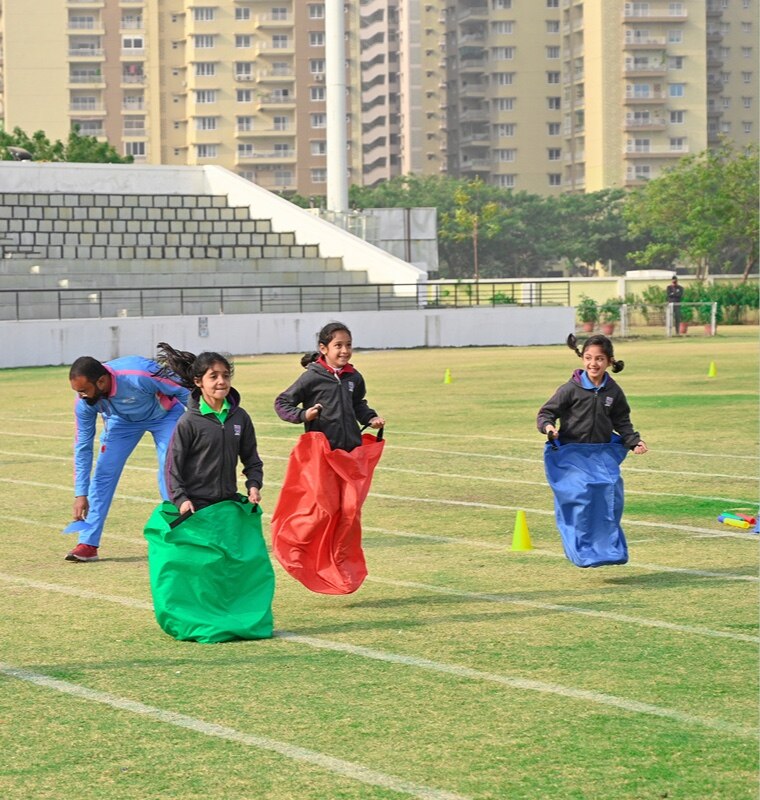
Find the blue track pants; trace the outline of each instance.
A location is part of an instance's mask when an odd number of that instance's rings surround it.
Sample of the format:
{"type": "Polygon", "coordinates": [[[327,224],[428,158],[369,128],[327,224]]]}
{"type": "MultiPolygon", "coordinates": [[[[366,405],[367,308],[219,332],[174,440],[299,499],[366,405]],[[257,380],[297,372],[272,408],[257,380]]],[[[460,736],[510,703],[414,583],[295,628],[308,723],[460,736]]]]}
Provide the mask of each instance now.
{"type": "Polygon", "coordinates": [[[162,419],[140,423],[127,422],[120,418],[110,418],[100,438],[101,447],[97,458],[88,493],[89,509],[86,520],[72,523],[64,532],[78,532],[78,542],[98,547],[106,518],[121,474],[128,458],[146,432],[151,432],[155,443],[158,459],[158,485],[162,500],[169,500],[165,482],[164,466],[169,443],[176,424],[184,412],[184,407],[177,403],[162,419]]]}

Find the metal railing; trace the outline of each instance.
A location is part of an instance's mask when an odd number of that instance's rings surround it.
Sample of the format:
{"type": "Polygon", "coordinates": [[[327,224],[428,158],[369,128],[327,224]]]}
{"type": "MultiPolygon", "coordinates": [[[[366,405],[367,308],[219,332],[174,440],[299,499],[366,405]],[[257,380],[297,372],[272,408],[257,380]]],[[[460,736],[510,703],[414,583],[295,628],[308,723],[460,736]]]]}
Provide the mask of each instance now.
{"type": "Polygon", "coordinates": [[[570,283],[563,281],[469,281],[413,284],[338,284],[295,286],[277,285],[243,285],[113,288],[52,288],[0,289],[0,320],[13,321],[200,315],[226,314],[379,311],[410,309],[449,309],[478,307],[539,306],[545,305],[566,306],[570,305],[570,283]]]}

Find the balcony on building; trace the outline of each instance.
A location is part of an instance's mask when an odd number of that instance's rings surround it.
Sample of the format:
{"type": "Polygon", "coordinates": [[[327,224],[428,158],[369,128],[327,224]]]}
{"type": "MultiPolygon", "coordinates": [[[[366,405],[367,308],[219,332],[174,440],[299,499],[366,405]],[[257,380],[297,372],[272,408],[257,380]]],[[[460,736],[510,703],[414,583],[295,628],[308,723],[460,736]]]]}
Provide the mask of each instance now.
{"type": "Polygon", "coordinates": [[[127,31],[144,30],[144,23],[142,17],[130,17],[120,19],[120,31],[127,31]]]}
{"type": "Polygon", "coordinates": [[[585,150],[572,150],[569,152],[565,152],[563,157],[566,164],[585,163],[585,150]]]}
{"type": "Polygon", "coordinates": [[[147,108],[143,99],[135,100],[131,100],[126,98],[122,100],[121,109],[122,113],[131,113],[143,111],[147,108]]]}
{"type": "Polygon", "coordinates": [[[626,159],[647,158],[655,158],[659,160],[665,158],[679,158],[689,153],[689,144],[685,142],[676,147],[669,145],[646,145],[626,144],[623,149],[623,154],[626,159]]]}
{"type": "Polygon", "coordinates": [[[122,47],[120,55],[121,59],[135,59],[144,60],[146,56],[146,51],[144,47],[122,47]]]}
{"type": "Polygon", "coordinates": [[[463,75],[470,74],[481,74],[485,71],[486,65],[486,59],[481,52],[479,55],[474,54],[460,55],[458,70],[459,74],[463,75]]]}
{"type": "Polygon", "coordinates": [[[486,130],[481,131],[477,130],[460,131],[460,146],[464,149],[477,149],[479,150],[490,148],[490,133],[486,130]]]}
{"type": "Polygon", "coordinates": [[[67,19],[67,31],[80,31],[99,36],[105,35],[105,30],[101,21],[100,17],[95,15],[85,17],[74,14],[67,19]]]}
{"type": "Polygon", "coordinates": [[[460,172],[470,174],[474,173],[486,176],[489,172],[490,174],[492,162],[489,158],[476,158],[472,159],[462,160],[460,164],[460,172]]]}
{"type": "Polygon", "coordinates": [[[101,46],[99,38],[92,40],[94,41],[76,40],[72,38],[69,42],[69,47],[68,52],[69,58],[74,58],[78,60],[85,60],[89,59],[102,60],[104,56],[104,51],[101,46]]]}
{"type": "Polygon", "coordinates": [[[71,65],[69,74],[68,83],[79,88],[105,88],[105,82],[99,68],[92,68],[87,63],[80,65],[71,65]]]}
{"type": "Polygon", "coordinates": [[[667,96],[665,91],[652,91],[647,94],[636,94],[627,90],[623,101],[626,105],[649,104],[665,104],[667,101],[667,96]]]}
{"type": "Polygon", "coordinates": [[[664,61],[657,59],[644,61],[638,60],[626,60],[623,67],[623,73],[626,78],[645,77],[664,77],[667,73],[667,67],[664,61]]]}
{"type": "Polygon", "coordinates": [[[297,161],[295,148],[289,148],[285,150],[255,150],[249,153],[236,153],[236,164],[255,164],[259,165],[270,164],[283,164],[294,163],[297,161]]]}
{"type": "Polygon", "coordinates": [[[75,8],[87,7],[96,8],[94,7],[102,8],[105,4],[105,0],[67,0],[67,5],[70,7],[77,7],[75,8]]]}
{"type": "Polygon", "coordinates": [[[481,99],[485,98],[487,88],[487,84],[483,82],[464,82],[460,85],[458,94],[460,98],[464,98],[481,99]]]}
{"type": "Polygon", "coordinates": [[[285,96],[272,93],[266,93],[261,95],[257,98],[259,107],[263,110],[287,110],[295,109],[296,105],[296,97],[289,95],[285,96]]]}
{"type": "Polygon", "coordinates": [[[712,27],[708,27],[706,34],[706,42],[709,44],[717,44],[723,41],[723,33],[717,28],[712,27]]]}
{"type": "Polygon", "coordinates": [[[295,41],[294,37],[289,37],[286,47],[276,46],[271,42],[257,42],[254,46],[253,51],[254,57],[268,57],[266,58],[291,56],[295,54],[295,41]]]}
{"type": "Polygon", "coordinates": [[[675,4],[671,7],[665,6],[652,6],[648,4],[640,4],[626,3],[623,12],[623,21],[667,23],[680,22],[685,22],[688,18],[688,11],[680,4],[675,4]]]}
{"type": "Polygon", "coordinates": [[[288,28],[292,26],[293,22],[293,15],[288,13],[270,13],[257,15],[254,19],[254,23],[256,27],[264,29],[271,28],[288,28]]]}
{"type": "Polygon", "coordinates": [[[635,130],[650,131],[661,131],[667,129],[667,122],[664,117],[656,116],[647,116],[627,115],[624,121],[624,130],[635,131],[635,130]]]}
{"type": "Polygon", "coordinates": [[[69,109],[70,114],[84,118],[88,118],[104,116],[106,111],[101,99],[99,98],[72,98],[70,102],[69,109]]]}
{"type": "Polygon", "coordinates": [[[708,0],[706,7],[706,14],[707,18],[721,17],[723,13],[722,7],[720,3],[713,0],[708,0]]]}
{"type": "Polygon", "coordinates": [[[145,138],[147,135],[147,130],[144,126],[142,127],[136,127],[124,128],[122,131],[122,138],[145,138]]]}
{"type": "Polygon", "coordinates": [[[712,76],[708,76],[707,81],[707,89],[708,93],[719,93],[723,91],[724,86],[723,82],[720,78],[712,76]]]}
{"type": "Polygon", "coordinates": [[[651,49],[664,50],[667,45],[667,41],[665,37],[657,36],[635,34],[631,31],[626,31],[624,42],[625,49],[651,49]]]}
{"type": "MultiPolygon", "coordinates": [[[[273,83],[292,82],[296,74],[292,68],[275,68],[273,69],[258,69],[255,75],[258,82],[262,83],[275,82],[273,83]]],[[[317,80],[318,75],[312,75],[311,78],[314,82],[319,82],[324,83],[324,73],[320,73],[321,81],[317,80]]]]}
{"type": "Polygon", "coordinates": [[[461,7],[457,9],[456,15],[456,19],[458,23],[470,21],[487,21],[489,17],[489,6],[485,3],[481,4],[479,3],[461,7]]]}
{"type": "Polygon", "coordinates": [[[724,66],[724,61],[718,56],[708,51],[706,64],[708,68],[716,69],[720,69],[724,66]]]}
{"type": "Polygon", "coordinates": [[[489,122],[489,112],[484,109],[473,109],[464,109],[459,115],[459,121],[463,123],[478,122],[489,122]]]}
{"type": "Polygon", "coordinates": [[[121,84],[126,85],[141,85],[145,83],[145,77],[142,64],[122,64],[121,84]]]}

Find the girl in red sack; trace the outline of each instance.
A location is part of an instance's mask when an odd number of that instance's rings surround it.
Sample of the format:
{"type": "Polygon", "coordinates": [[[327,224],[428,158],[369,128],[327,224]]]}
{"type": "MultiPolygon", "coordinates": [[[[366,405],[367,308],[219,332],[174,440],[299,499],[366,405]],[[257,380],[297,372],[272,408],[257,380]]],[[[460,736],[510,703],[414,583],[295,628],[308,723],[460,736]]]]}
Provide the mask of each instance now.
{"type": "Polygon", "coordinates": [[[307,354],[300,360],[306,371],[274,401],[275,412],[285,421],[304,424],[305,431],[291,454],[283,486],[272,520],[274,554],[286,570],[314,592],[341,594],[355,591],[367,575],[361,544],[360,509],[368,492],[373,472],[384,445],[381,436],[361,435],[360,425],[380,430],[386,423],[367,403],[364,378],[349,362],[352,354],[352,336],[345,324],[334,322],[323,327],[318,336],[319,352],[307,354]]]}

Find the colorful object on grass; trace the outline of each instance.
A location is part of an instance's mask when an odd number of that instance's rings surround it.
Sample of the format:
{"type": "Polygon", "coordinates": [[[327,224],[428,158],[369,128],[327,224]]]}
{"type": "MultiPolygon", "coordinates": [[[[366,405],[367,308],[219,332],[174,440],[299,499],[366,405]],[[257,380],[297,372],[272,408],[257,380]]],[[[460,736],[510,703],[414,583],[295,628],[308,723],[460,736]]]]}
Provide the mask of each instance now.
{"type": "Polygon", "coordinates": [[[273,629],[272,604],[275,576],[262,534],[260,507],[239,496],[238,500],[223,501],[201,509],[193,514],[180,515],[173,503],[165,502],[156,508],[145,526],[144,535],[148,542],[148,561],[150,581],[156,619],[163,631],[178,640],[206,643],[271,638],[273,629]]]}
{"type": "Polygon", "coordinates": [[[756,514],[743,513],[749,509],[743,508],[727,510],[723,512],[717,517],[717,521],[729,526],[745,530],[751,530],[750,532],[754,534],[760,533],[760,512],[756,514]]]}
{"type": "Polygon", "coordinates": [[[524,510],[518,510],[516,516],[514,530],[513,534],[512,551],[529,551],[533,549],[530,535],[527,524],[526,515],[524,510]]]}
{"type": "Polygon", "coordinates": [[[562,443],[560,435],[558,448],[552,448],[557,442],[547,442],[544,447],[544,460],[546,476],[554,495],[555,517],[567,558],[578,567],[593,567],[615,564],[625,564],[628,560],[628,551],[625,536],[620,524],[624,505],[623,481],[619,469],[628,452],[619,436],[615,435],[610,443],[596,444],[562,443]]]}
{"type": "Polygon", "coordinates": [[[384,446],[381,429],[376,436],[364,433],[362,444],[351,451],[331,450],[329,442],[322,432],[308,432],[301,435],[290,456],[283,485],[272,518],[272,542],[274,555],[286,571],[313,592],[328,594],[348,594],[357,590],[366,578],[367,570],[361,542],[361,509],[369,490],[374,470],[382,454],[384,446]]]}
{"type": "Polygon", "coordinates": [[[750,523],[745,520],[737,518],[731,515],[722,514],[717,517],[717,521],[730,526],[743,529],[748,529],[751,527],[750,523]]]}

